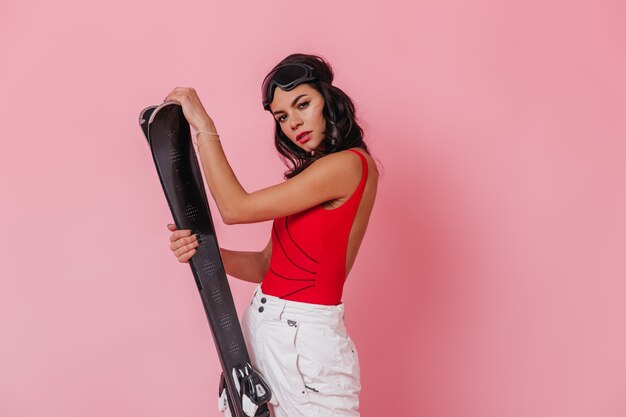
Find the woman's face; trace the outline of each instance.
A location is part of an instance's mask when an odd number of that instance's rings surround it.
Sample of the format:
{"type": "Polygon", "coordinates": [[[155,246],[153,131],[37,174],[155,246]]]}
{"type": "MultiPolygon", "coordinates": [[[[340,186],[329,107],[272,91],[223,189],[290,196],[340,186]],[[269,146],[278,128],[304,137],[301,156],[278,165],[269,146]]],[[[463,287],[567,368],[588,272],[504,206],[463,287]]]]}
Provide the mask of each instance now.
{"type": "Polygon", "coordinates": [[[279,123],[284,134],[297,146],[308,152],[317,148],[325,138],[325,130],[326,124],[323,116],[324,100],[322,95],[316,90],[308,84],[304,83],[289,91],[285,91],[278,87],[275,88],[273,100],[270,105],[270,109],[274,117],[279,123]]]}

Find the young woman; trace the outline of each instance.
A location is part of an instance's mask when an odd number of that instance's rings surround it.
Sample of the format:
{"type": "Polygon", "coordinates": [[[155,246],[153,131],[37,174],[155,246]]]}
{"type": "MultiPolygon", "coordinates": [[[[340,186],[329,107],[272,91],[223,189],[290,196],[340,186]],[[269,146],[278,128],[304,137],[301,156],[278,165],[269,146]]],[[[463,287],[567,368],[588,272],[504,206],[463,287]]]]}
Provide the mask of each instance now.
{"type": "MultiPolygon", "coordinates": [[[[261,252],[236,251],[220,248],[226,273],[233,277],[259,284],[242,318],[242,327],[253,364],[265,377],[273,392],[270,408],[276,417],[319,416],[359,416],[360,371],[357,351],[344,326],[343,286],[354,262],[369,221],[377,192],[378,171],[363,139],[363,132],[356,120],[354,105],[343,91],[332,85],[334,75],[330,65],[317,55],[292,54],[276,65],[266,77],[262,85],[263,107],[273,115],[276,128],[274,141],[276,149],[291,166],[284,174],[286,181],[251,193],[245,191],[236,178],[223,152],[214,122],[207,114],[192,88],[176,88],[165,99],[180,101],[187,119],[196,132],[198,152],[208,185],[225,224],[251,223],[273,220],[271,239],[261,252]]],[[[178,230],[169,224],[171,249],[180,262],[188,262],[199,243],[190,230],[178,230]]]]}

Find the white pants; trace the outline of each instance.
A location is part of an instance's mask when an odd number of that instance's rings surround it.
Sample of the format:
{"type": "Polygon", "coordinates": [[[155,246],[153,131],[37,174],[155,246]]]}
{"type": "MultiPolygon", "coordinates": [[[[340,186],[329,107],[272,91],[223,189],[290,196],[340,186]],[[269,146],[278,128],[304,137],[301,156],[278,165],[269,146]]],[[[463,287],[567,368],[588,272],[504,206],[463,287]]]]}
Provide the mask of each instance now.
{"type": "Polygon", "coordinates": [[[263,294],[259,285],[242,318],[242,328],[253,366],[264,376],[273,393],[270,408],[274,417],[331,417],[336,416],[359,417],[360,370],[357,350],[344,325],[344,305],[330,306],[290,301],[263,294]]]}

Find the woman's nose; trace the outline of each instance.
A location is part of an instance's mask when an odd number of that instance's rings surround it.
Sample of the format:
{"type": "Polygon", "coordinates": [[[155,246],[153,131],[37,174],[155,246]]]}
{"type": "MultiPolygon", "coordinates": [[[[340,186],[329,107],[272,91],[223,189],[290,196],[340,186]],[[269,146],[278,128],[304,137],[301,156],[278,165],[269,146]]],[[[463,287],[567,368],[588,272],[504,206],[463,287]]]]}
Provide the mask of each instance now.
{"type": "Polygon", "coordinates": [[[297,130],[297,129],[302,123],[301,119],[296,117],[293,117],[292,115],[291,122],[291,126],[293,130],[297,130]]]}

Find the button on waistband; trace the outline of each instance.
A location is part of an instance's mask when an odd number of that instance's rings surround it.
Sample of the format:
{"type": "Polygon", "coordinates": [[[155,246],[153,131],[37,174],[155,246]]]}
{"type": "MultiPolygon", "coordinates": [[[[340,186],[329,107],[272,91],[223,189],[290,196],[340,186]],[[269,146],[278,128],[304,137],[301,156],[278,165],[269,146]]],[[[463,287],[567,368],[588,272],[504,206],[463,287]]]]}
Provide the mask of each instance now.
{"type": "Polygon", "coordinates": [[[261,301],[261,303],[265,304],[267,300],[264,296],[260,301],[261,301]]]}

